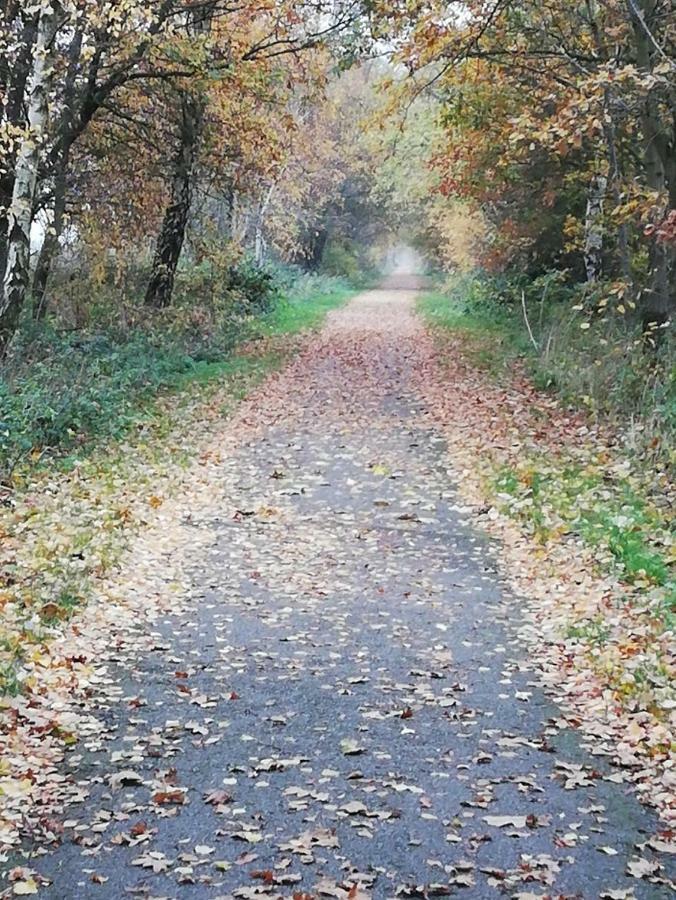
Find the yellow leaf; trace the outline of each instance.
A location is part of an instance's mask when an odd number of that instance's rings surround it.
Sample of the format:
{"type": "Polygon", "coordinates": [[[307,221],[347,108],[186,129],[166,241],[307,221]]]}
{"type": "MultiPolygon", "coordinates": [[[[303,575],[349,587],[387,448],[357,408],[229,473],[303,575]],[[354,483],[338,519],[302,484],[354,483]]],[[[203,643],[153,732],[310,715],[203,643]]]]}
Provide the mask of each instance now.
{"type": "Polygon", "coordinates": [[[0,785],[0,794],[12,798],[20,798],[25,796],[31,791],[32,783],[28,778],[23,779],[8,779],[3,781],[0,785]]]}

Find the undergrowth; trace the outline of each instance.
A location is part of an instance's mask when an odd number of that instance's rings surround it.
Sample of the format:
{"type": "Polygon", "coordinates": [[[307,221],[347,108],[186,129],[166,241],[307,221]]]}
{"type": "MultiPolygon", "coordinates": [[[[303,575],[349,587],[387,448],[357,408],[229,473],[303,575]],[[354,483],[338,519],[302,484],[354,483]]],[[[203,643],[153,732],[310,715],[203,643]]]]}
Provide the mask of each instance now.
{"type": "Polygon", "coordinates": [[[562,273],[552,272],[531,281],[524,276],[490,277],[478,274],[455,275],[436,292],[422,297],[420,311],[432,325],[463,334],[465,350],[472,362],[499,378],[521,362],[537,387],[556,392],[566,404],[583,408],[596,420],[610,422],[621,434],[630,451],[671,466],[676,462],[676,343],[673,326],[660,333],[658,343],[644,339],[639,323],[609,309],[601,286],[592,294],[586,287],[566,284],[562,273]]]}
{"type": "MultiPolygon", "coordinates": [[[[527,373],[538,388],[556,393],[564,405],[580,407],[611,436],[609,446],[588,445],[537,449],[537,442],[527,441],[516,459],[495,458],[487,487],[504,511],[542,543],[569,537],[591,547],[602,568],[616,574],[635,591],[658,595],[657,609],[665,629],[676,625],[676,591],[673,523],[670,505],[676,410],[673,339],[667,333],[657,347],[646,348],[637,326],[607,315],[605,322],[590,314],[577,293],[554,274],[529,285],[522,279],[492,279],[468,275],[453,279],[444,289],[420,298],[419,310],[443,341],[445,335],[459,336],[463,355],[492,378],[506,384],[516,371],[527,373]]],[[[592,628],[597,642],[600,630],[592,628]]]]}
{"type": "Polygon", "coordinates": [[[674,559],[669,507],[647,492],[645,481],[626,467],[614,465],[604,457],[590,456],[583,461],[572,459],[569,453],[530,455],[519,462],[499,467],[494,473],[490,486],[504,512],[517,519],[542,543],[565,536],[579,539],[596,550],[596,557],[607,570],[615,572],[624,582],[644,591],[660,587],[663,600],[661,604],[663,613],[676,614],[676,582],[673,576],[674,559]]]}
{"type": "Polygon", "coordinates": [[[180,304],[166,311],[147,313],[136,311],[132,326],[121,327],[120,322],[93,321],[87,328],[63,331],[50,326],[30,327],[20,334],[0,374],[0,481],[10,488],[19,471],[56,457],[83,452],[84,447],[120,439],[144,420],[148,406],[159,392],[178,389],[191,381],[206,381],[225,373],[233,349],[244,340],[266,335],[287,334],[317,325],[329,309],[345,301],[352,287],[339,278],[298,276],[291,282],[255,279],[251,273],[239,276],[252,292],[252,300],[241,294],[232,295],[228,305],[199,302],[180,304]]]}

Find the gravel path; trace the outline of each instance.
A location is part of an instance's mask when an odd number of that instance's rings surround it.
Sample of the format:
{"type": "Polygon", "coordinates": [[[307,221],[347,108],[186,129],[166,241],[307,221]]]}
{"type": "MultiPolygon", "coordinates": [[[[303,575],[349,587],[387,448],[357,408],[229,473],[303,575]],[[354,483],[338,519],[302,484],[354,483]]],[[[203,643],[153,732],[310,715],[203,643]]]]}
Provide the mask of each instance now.
{"type": "MultiPolygon", "coordinates": [[[[108,732],[69,762],[84,799],[66,810],[62,845],[30,863],[53,882],[39,891],[44,898],[291,898],[295,900],[459,896],[656,898],[671,896],[666,886],[631,876],[652,851],[635,849],[653,834],[655,823],[606,766],[580,751],[575,734],[556,729],[555,712],[519,662],[521,650],[512,636],[520,608],[501,583],[493,550],[455,498],[443,440],[426,425],[411,379],[431,348],[413,313],[414,285],[397,284],[364,294],[330,317],[325,329],[285,371],[271,379],[226,428],[224,459],[211,469],[208,498],[181,512],[183,544],[199,548],[189,559],[190,594],[179,614],[162,618],[152,636],[152,646],[123,677],[103,703],[108,732]]],[[[169,563],[164,545],[153,560],[158,570],[169,563]]]]}

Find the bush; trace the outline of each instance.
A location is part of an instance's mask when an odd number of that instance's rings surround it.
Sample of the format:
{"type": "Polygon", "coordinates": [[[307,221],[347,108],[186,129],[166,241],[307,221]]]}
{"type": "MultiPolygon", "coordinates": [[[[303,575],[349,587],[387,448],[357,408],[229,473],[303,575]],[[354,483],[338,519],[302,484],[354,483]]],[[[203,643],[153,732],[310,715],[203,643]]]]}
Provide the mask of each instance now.
{"type": "Polygon", "coordinates": [[[301,302],[305,300],[309,300],[318,295],[329,295],[349,291],[353,286],[352,282],[344,277],[331,275],[324,273],[315,273],[297,272],[290,285],[287,295],[290,302],[301,302]]]}
{"type": "Polygon", "coordinates": [[[281,284],[276,271],[271,267],[257,265],[250,261],[245,261],[239,264],[230,266],[228,270],[229,281],[226,288],[243,299],[248,312],[261,313],[269,311],[280,296],[280,291],[281,284]]]}
{"type": "Polygon", "coordinates": [[[566,272],[552,271],[533,279],[521,274],[490,276],[479,272],[456,276],[441,283],[441,292],[425,299],[423,308],[428,316],[442,326],[463,330],[473,337],[469,348],[475,360],[496,371],[511,366],[516,358],[524,360],[538,387],[556,389],[568,403],[586,407],[593,415],[616,419],[636,449],[667,453],[676,431],[676,346],[673,333],[667,329],[657,347],[645,342],[637,317],[621,314],[608,299],[612,285],[599,284],[593,288],[568,282],[566,272]]]}
{"type": "Polygon", "coordinates": [[[227,258],[221,261],[217,257],[197,264],[181,267],[177,273],[173,306],[208,303],[230,308],[238,314],[256,314],[268,311],[280,293],[280,284],[277,271],[271,266],[257,264],[246,258],[234,263],[227,258]]]}
{"type": "Polygon", "coordinates": [[[362,287],[369,284],[376,275],[372,259],[368,255],[367,248],[360,246],[357,242],[347,238],[334,239],[328,241],[323,253],[320,269],[320,273],[339,278],[345,278],[353,287],[362,287]]]}
{"type": "Polygon", "coordinates": [[[111,286],[105,283],[90,308],[91,316],[86,329],[63,328],[58,318],[53,326],[27,322],[12,344],[11,355],[4,363],[0,383],[0,479],[6,480],[17,463],[29,453],[66,452],[94,438],[117,438],[135,423],[140,405],[163,388],[173,385],[202,361],[221,361],[237,342],[251,334],[256,320],[271,310],[280,295],[280,280],[275,271],[245,261],[220,267],[211,262],[183,269],[178,273],[174,305],[164,310],[148,310],[137,300],[133,307],[102,302],[101,295],[109,296],[111,286]]]}
{"type": "MultiPolygon", "coordinates": [[[[344,278],[303,273],[295,267],[259,266],[245,259],[235,263],[225,255],[179,269],[172,306],[161,311],[144,307],[142,290],[131,303],[121,300],[113,278],[105,278],[84,305],[91,281],[79,285],[69,276],[67,301],[55,309],[48,323],[25,321],[0,372],[0,481],[7,482],[16,465],[27,457],[67,453],[93,441],[119,438],[142,418],[143,408],[161,389],[172,387],[206,363],[221,363],[236,344],[253,335],[294,332],[320,322],[324,314],[343,300],[352,288],[344,278]],[[87,316],[72,313],[86,308],[87,316]]],[[[138,268],[130,283],[142,285],[138,268]]]]}
{"type": "Polygon", "coordinates": [[[34,340],[7,371],[0,383],[0,473],[6,478],[13,467],[26,454],[34,451],[69,450],[93,436],[118,437],[133,423],[139,398],[156,391],[190,368],[193,360],[178,347],[158,346],[148,334],[136,333],[122,341],[111,335],[80,335],[43,332],[39,340],[34,340]]]}

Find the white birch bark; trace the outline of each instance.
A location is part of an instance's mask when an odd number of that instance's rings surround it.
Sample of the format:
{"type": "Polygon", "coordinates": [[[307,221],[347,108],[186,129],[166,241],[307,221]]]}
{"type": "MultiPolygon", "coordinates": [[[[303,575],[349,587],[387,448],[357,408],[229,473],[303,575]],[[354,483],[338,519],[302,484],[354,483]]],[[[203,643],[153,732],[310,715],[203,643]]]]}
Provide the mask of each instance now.
{"type": "Polygon", "coordinates": [[[53,44],[58,24],[59,8],[57,3],[48,0],[41,11],[34,52],[33,66],[27,89],[27,130],[17,154],[14,186],[11,204],[8,210],[7,261],[0,302],[0,354],[4,351],[16,327],[29,284],[30,268],[30,235],[40,159],[47,125],[49,96],[53,71],[53,44]]]}
{"type": "Polygon", "coordinates": [[[276,188],[276,182],[273,181],[260,204],[256,220],[254,240],[254,256],[256,264],[260,265],[265,261],[266,247],[264,232],[265,218],[276,188]]]}

